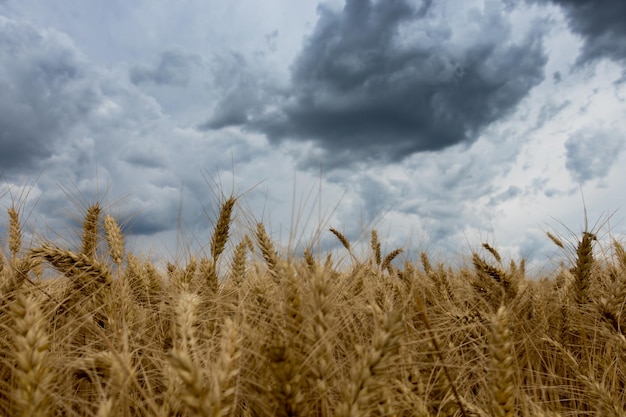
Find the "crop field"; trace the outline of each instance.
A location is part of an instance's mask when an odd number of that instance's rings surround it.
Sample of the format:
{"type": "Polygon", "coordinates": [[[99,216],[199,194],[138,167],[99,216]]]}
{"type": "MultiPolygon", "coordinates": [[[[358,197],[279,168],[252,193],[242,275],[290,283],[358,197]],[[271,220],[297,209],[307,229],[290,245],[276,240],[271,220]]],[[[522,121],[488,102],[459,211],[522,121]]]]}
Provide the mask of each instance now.
{"type": "Polygon", "coordinates": [[[315,250],[315,243],[297,257],[283,255],[261,223],[234,239],[233,212],[239,200],[233,197],[224,199],[205,252],[161,266],[125,249],[125,240],[118,221],[96,202],[83,213],[82,241],[74,249],[43,241],[25,248],[19,207],[8,208],[0,271],[0,415],[15,416],[448,416],[626,416],[626,251],[617,239],[600,255],[593,231],[583,230],[574,241],[566,242],[556,235],[545,236],[563,248],[563,267],[548,277],[527,276],[524,260],[504,260],[489,243],[470,253],[464,268],[435,263],[423,252],[419,262],[402,262],[401,249],[382,251],[377,231],[371,231],[366,256],[356,255],[350,241],[335,228],[325,232],[334,234],[346,254],[344,262],[315,250]]]}

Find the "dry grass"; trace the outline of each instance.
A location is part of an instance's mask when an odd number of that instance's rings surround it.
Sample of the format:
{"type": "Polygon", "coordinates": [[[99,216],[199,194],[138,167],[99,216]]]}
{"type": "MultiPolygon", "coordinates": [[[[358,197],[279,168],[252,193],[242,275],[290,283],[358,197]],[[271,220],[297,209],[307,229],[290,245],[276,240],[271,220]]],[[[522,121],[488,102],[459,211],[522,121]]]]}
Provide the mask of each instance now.
{"type": "MultiPolygon", "coordinates": [[[[524,260],[504,260],[495,247],[486,243],[465,268],[453,269],[417,253],[419,262],[399,261],[400,247],[384,255],[377,232],[371,232],[370,255],[360,260],[348,239],[335,229],[330,229],[351,256],[339,269],[328,255],[306,249],[300,258],[283,258],[262,223],[241,232],[242,240],[231,242],[235,197],[224,200],[210,241],[210,256],[192,255],[184,262],[170,262],[164,270],[126,249],[119,223],[97,204],[87,208],[81,242],[76,251],[45,242],[30,248],[23,244],[18,210],[8,209],[6,249],[0,259],[0,415],[47,416],[487,416],[543,415],[550,416],[626,415],[626,250],[614,240],[611,255],[599,256],[594,235],[584,230],[561,270],[549,277],[526,277],[524,260]],[[108,250],[97,247],[106,240],[108,250]]],[[[567,244],[553,235],[548,237],[563,249],[567,244]]]]}

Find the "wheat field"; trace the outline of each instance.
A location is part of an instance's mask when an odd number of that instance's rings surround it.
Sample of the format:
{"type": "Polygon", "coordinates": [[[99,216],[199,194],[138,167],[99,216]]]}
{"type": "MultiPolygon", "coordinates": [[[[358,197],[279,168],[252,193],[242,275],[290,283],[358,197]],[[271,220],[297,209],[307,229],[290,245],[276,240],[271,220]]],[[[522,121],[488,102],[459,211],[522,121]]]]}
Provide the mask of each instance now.
{"type": "MultiPolygon", "coordinates": [[[[206,252],[161,266],[126,250],[120,223],[95,202],[84,213],[82,240],[75,250],[45,241],[25,248],[19,208],[9,207],[0,270],[0,416],[429,416],[625,416],[626,380],[626,251],[616,239],[607,255],[597,256],[595,236],[590,230],[581,232],[562,268],[545,278],[527,276],[524,260],[504,261],[495,247],[485,243],[461,269],[433,263],[424,252],[418,262],[401,261],[402,248],[385,253],[374,229],[366,256],[356,256],[349,240],[336,229],[329,230],[344,248],[347,262],[337,262],[333,256],[315,251],[313,244],[298,257],[284,255],[261,223],[233,238],[233,211],[239,200],[225,197],[206,252]]],[[[545,238],[564,248],[567,244],[552,234],[545,238]]]]}

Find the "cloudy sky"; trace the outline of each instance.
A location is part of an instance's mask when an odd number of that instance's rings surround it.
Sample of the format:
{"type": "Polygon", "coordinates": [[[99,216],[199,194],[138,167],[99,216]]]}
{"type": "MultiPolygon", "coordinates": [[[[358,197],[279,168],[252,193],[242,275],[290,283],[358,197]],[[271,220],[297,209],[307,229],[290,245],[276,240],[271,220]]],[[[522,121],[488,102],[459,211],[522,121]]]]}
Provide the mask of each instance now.
{"type": "MultiPolygon", "coordinates": [[[[242,233],[255,221],[264,221],[276,241],[294,250],[314,240],[318,224],[335,227],[354,240],[376,227],[388,251],[398,246],[443,258],[460,256],[486,240],[509,256],[548,264],[556,253],[544,231],[552,229],[566,233],[561,223],[578,232],[583,225],[583,196],[591,224],[617,210],[604,230],[621,237],[625,229],[626,175],[626,3],[622,0],[333,0],[286,0],[84,1],[0,0],[0,201],[6,209],[14,199],[20,201],[29,224],[37,234],[67,236],[80,207],[99,199],[126,223],[129,243],[133,249],[172,256],[188,247],[199,248],[207,244],[220,193],[244,193],[237,217],[242,233]]],[[[330,248],[338,242],[325,231],[321,243],[330,248]]]]}

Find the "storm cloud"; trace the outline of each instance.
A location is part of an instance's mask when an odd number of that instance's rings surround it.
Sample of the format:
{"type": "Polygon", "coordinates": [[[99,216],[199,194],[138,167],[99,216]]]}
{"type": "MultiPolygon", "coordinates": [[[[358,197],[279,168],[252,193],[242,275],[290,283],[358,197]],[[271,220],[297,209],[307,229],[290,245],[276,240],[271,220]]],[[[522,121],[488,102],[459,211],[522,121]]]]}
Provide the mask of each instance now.
{"type": "MultiPolygon", "coordinates": [[[[443,17],[445,11],[433,2],[424,2],[418,7],[404,0],[382,1],[348,0],[341,11],[319,5],[317,24],[292,66],[290,89],[267,99],[262,108],[233,107],[233,96],[226,98],[219,113],[219,120],[240,121],[243,127],[264,133],[274,143],[286,140],[311,141],[325,151],[326,156],[344,165],[355,160],[375,159],[397,161],[415,152],[440,150],[461,143],[473,143],[485,127],[509,114],[531,89],[543,80],[546,58],[542,46],[542,31],[538,25],[518,40],[514,40],[512,24],[503,4],[491,1],[483,9],[473,8],[448,19],[443,17]],[[223,114],[225,108],[232,117],[223,114]]],[[[204,127],[220,127],[216,122],[204,127]]]]}
{"type": "Polygon", "coordinates": [[[626,9],[626,2],[622,0],[549,0],[553,3],[562,7],[567,16],[570,29],[584,38],[584,45],[578,60],[578,64],[584,64],[590,61],[605,57],[617,60],[626,60],[626,9]]]}
{"type": "Polygon", "coordinates": [[[161,85],[184,86],[188,84],[192,67],[200,65],[201,59],[194,55],[178,50],[168,50],[161,53],[157,61],[152,65],[137,65],[130,69],[130,79],[133,84],[139,84],[149,82],[161,85]]]}
{"type": "Polygon", "coordinates": [[[98,103],[100,99],[98,92],[89,79],[81,56],[67,36],[53,30],[43,30],[0,16],[0,89],[2,93],[0,97],[0,164],[6,174],[16,170],[25,170],[36,169],[39,162],[52,154],[59,139],[86,116],[98,103]]]}

